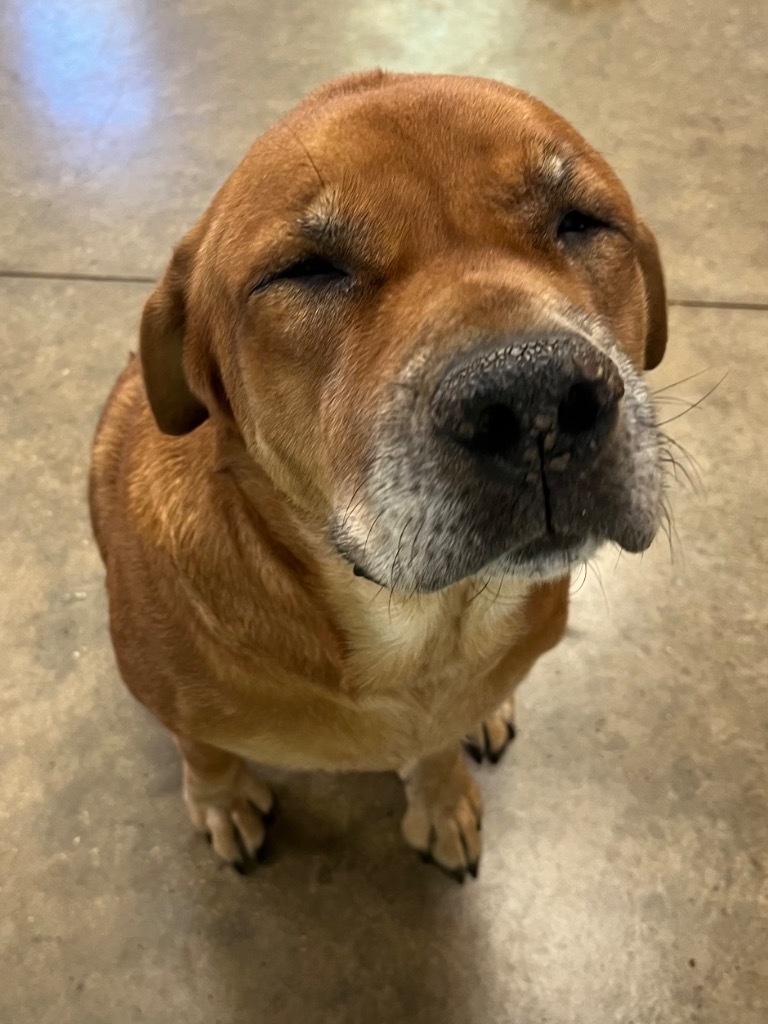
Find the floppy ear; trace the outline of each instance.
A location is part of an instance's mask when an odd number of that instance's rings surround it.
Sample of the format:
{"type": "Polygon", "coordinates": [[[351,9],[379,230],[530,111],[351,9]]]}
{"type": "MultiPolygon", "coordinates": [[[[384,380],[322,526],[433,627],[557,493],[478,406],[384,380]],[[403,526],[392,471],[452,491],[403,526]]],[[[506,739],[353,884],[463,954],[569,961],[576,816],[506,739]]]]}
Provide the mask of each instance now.
{"type": "Polygon", "coordinates": [[[644,369],[649,370],[655,368],[661,361],[665,351],[667,342],[667,307],[665,283],[659,251],[654,235],[644,222],[640,221],[637,245],[637,253],[644,281],[647,301],[647,314],[648,318],[645,348],[644,369]]]}
{"type": "Polygon", "coordinates": [[[172,260],[160,282],[145,304],[140,327],[140,356],[145,386],[150,406],[160,430],[166,434],[179,435],[191,432],[208,417],[208,409],[191,390],[184,369],[184,353],[187,336],[187,289],[197,242],[196,231],[192,230],[175,250],[172,260]]]}

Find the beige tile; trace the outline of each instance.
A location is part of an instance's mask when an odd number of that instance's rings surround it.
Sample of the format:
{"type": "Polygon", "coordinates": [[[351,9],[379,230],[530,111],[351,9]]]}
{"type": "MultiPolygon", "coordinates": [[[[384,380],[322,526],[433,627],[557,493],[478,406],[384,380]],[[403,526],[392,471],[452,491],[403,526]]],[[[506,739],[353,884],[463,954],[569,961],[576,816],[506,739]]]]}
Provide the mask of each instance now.
{"type": "Polygon", "coordinates": [[[71,2],[67,0],[6,0],[0,15],[0,103],[4,112],[0,186],[9,198],[0,211],[0,268],[157,275],[173,242],[191,225],[254,136],[316,83],[343,72],[372,66],[489,75],[529,89],[562,111],[614,162],[662,240],[673,294],[678,297],[767,301],[768,250],[765,207],[768,184],[765,107],[768,96],[768,8],[762,0],[712,4],[707,0],[510,0],[505,4],[473,3],[470,8],[437,0],[423,5],[400,0],[269,6],[249,0],[71,2]]]}
{"type": "MultiPolygon", "coordinates": [[[[668,427],[699,463],[702,488],[674,488],[675,561],[662,540],[643,560],[606,553],[575,597],[572,636],[535,673],[520,695],[520,736],[503,764],[478,772],[487,800],[485,857],[479,882],[460,887],[422,864],[399,842],[400,789],[390,777],[279,777],[271,862],[246,880],[215,867],[206,844],[191,834],[179,796],[177,756],[167,736],[121,689],[108,645],[101,568],[89,537],[84,497],[88,442],[98,408],[132,344],[144,288],[133,286],[0,281],[0,440],[0,550],[4,569],[0,603],[4,657],[0,791],[0,1020],[54,1024],[360,1023],[464,1024],[468,1020],[506,1024],[763,1024],[768,1017],[767,726],[768,610],[764,401],[767,314],[676,310],[669,359],[653,377],[658,389],[700,369],[705,374],[662,395],[696,400],[728,369],[728,377],[704,404],[668,427]]],[[[661,410],[673,416],[684,407],[669,400],[661,410]]]]}

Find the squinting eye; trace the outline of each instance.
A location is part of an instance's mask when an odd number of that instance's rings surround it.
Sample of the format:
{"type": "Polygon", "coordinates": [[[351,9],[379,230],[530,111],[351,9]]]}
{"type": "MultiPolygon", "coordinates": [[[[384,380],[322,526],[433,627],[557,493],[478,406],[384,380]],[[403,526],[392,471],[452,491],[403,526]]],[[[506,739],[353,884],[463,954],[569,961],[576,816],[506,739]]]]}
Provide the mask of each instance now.
{"type": "Polygon", "coordinates": [[[557,228],[558,239],[565,240],[570,236],[590,234],[601,230],[610,229],[610,224],[588,213],[578,210],[569,210],[561,219],[557,228]]]}
{"type": "Polygon", "coordinates": [[[312,255],[303,258],[276,273],[269,280],[269,284],[275,281],[288,280],[314,287],[323,287],[339,283],[350,278],[350,274],[347,270],[330,260],[318,255],[312,255]]]}

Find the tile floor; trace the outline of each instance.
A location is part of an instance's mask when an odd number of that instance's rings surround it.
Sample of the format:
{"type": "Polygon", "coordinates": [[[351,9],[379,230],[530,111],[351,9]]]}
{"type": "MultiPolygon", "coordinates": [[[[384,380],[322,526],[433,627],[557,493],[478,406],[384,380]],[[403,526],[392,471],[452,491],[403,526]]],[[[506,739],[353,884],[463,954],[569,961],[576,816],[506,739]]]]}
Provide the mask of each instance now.
{"type": "MultiPolygon", "coordinates": [[[[0,15],[0,417],[2,720],[0,803],[0,1021],[4,1024],[204,1024],[392,1024],[764,1024],[768,1019],[768,491],[765,397],[768,373],[768,131],[768,10],[762,0],[714,4],[700,0],[516,0],[470,4],[392,0],[271,5],[261,0],[5,0],[0,15]],[[89,534],[84,502],[88,446],[100,404],[132,345],[147,284],[255,134],[321,79],[373,65],[494,75],[532,90],[573,120],[611,159],[661,239],[673,301],[669,357],[652,378],[659,388],[697,371],[702,375],[665,395],[694,401],[728,373],[704,404],[668,426],[697,462],[702,486],[676,489],[672,553],[663,539],[643,559],[604,557],[575,596],[570,640],[537,668],[519,697],[520,737],[501,766],[480,770],[487,807],[481,880],[461,888],[419,863],[399,842],[400,788],[392,778],[276,777],[281,813],[274,827],[271,862],[246,881],[217,867],[184,818],[176,754],[166,736],[120,687],[106,635],[102,571],[89,534]]],[[[661,412],[674,417],[685,406],[666,400],[661,412]]]]}

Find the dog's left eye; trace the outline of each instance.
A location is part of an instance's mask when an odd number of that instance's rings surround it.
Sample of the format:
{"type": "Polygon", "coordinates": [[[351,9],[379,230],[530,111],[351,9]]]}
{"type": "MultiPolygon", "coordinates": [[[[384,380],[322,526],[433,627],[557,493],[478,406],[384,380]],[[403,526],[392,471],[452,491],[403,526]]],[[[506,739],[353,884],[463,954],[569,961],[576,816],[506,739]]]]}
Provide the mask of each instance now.
{"type": "Polygon", "coordinates": [[[610,225],[599,218],[578,209],[574,209],[567,212],[561,219],[557,228],[557,235],[559,240],[567,240],[575,236],[590,234],[600,230],[608,229],[610,225]]]}
{"type": "Polygon", "coordinates": [[[317,255],[310,255],[299,260],[273,275],[270,279],[270,283],[275,281],[288,280],[316,287],[323,287],[343,282],[349,279],[351,275],[345,268],[324,257],[317,255]]]}

